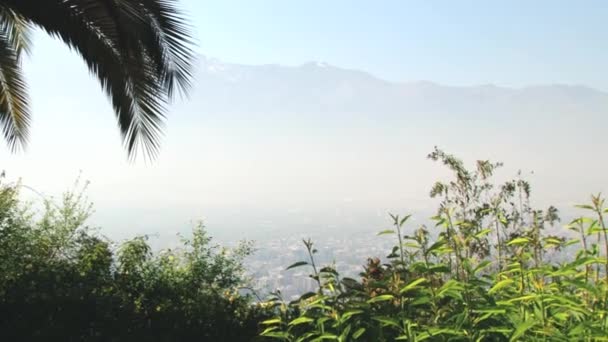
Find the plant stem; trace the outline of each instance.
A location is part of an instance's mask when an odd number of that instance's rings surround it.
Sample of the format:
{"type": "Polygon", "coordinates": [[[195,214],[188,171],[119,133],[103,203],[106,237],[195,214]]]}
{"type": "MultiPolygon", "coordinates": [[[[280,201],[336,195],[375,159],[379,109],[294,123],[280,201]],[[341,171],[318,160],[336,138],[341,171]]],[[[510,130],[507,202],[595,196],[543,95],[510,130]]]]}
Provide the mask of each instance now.
{"type": "Polygon", "coordinates": [[[405,259],[404,254],[402,237],[401,232],[401,226],[399,223],[398,219],[394,221],[396,222],[395,223],[397,231],[399,244],[400,254],[401,265],[404,270],[405,268],[405,259]]]}
{"type": "Polygon", "coordinates": [[[602,212],[602,208],[599,205],[595,208],[597,209],[599,224],[600,222],[600,227],[602,228],[604,240],[606,261],[605,270],[605,280],[607,285],[608,283],[608,233],[606,230],[606,228],[602,212]]]}
{"type": "Polygon", "coordinates": [[[496,232],[497,244],[498,264],[498,271],[500,272],[502,269],[502,252],[500,236],[499,228],[500,230],[498,215],[495,208],[495,222],[496,232]]]}

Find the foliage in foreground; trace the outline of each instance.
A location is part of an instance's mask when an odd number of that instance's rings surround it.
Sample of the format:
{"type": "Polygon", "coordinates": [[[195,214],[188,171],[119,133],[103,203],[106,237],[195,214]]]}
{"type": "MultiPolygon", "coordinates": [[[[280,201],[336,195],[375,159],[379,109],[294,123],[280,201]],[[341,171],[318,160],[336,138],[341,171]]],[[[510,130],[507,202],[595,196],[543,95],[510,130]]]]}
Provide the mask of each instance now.
{"type": "Polygon", "coordinates": [[[298,300],[286,304],[277,291],[267,303],[275,308],[275,317],[262,322],[262,336],[287,341],[603,341],[608,340],[608,236],[604,217],[608,211],[601,196],[592,196],[591,204],[578,206],[588,213],[565,226],[571,231],[567,238],[548,235],[547,230],[559,221],[556,209],[536,210],[530,205],[530,185],[520,177],[496,187],[491,181],[492,173],[502,165],[479,160],[474,170],[467,170],[461,161],[437,149],[428,158],[442,163],[453,172],[454,180],[447,183],[438,182],[432,187],[431,196],[441,200],[434,218],[436,230],[421,226],[408,235],[404,234],[409,216],[392,216],[393,228],[379,233],[394,237],[396,244],[384,263],[376,258],[369,258],[359,280],[341,277],[333,266],[319,267],[315,261],[315,248],[310,240],[304,242],[309,258],[289,267],[311,267],[311,276],[319,286],[317,292],[305,294],[298,300]]]}
{"type": "Polygon", "coordinates": [[[202,225],[196,226],[191,239],[184,239],[181,250],[152,253],[145,237],[138,237],[116,247],[84,225],[92,209],[78,193],[67,193],[58,207],[48,200],[42,214],[37,216],[17,199],[17,186],[3,186],[0,190],[0,341],[247,341],[258,333],[257,322],[265,317],[259,307],[252,305],[249,297],[237,294],[242,281],[242,259],[252,252],[251,245],[245,242],[235,249],[220,248],[212,244],[202,225]]]}
{"type": "Polygon", "coordinates": [[[608,341],[608,236],[604,217],[608,211],[601,196],[592,196],[590,204],[578,206],[588,214],[570,222],[563,237],[551,235],[559,219],[557,209],[536,210],[531,205],[529,184],[520,177],[497,186],[492,181],[493,172],[502,165],[480,160],[473,171],[466,169],[461,161],[436,149],[429,157],[447,166],[455,174],[452,181],[435,183],[430,195],[440,200],[433,227],[409,227],[408,216],[392,216],[393,227],[378,234],[393,237],[396,245],[385,259],[369,258],[359,280],[341,276],[332,265],[321,267],[315,261],[316,250],[310,240],[304,241],[309,258],[288,268],[309,267],[318,289],[292,302],[285,302],[278,291],[267,302],[255,304],[249,296],[238,294],[242,282],[242,259],[253,251],[247,242],[231,250],[214,246],[201,225],[179,250],[153,253],[143,236],[116,246],[84,225],[92,209],[78,192],[67,193],[58,207],[49,200],[39,216],[18,200],[17,186],[0,186],[0,340],[125,341],[248,341],[256,339],[299,341],[608,341]]]}

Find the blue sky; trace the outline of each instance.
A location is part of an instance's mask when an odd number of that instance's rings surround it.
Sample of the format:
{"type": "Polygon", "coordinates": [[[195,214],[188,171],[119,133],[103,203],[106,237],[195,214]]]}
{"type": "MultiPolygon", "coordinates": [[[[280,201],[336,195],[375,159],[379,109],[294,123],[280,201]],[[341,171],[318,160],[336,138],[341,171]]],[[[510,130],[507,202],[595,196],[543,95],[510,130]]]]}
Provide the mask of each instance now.
{"type": "Polygon", "coordinates": [[[452,85],[494,84],[515,87],[544,83],[562,83],[581,84],[608,91],[608,78],[604,72],[608,63],[608,1],[600,0],[571,1],[545,0],[476,1],[470,0],[448,1],[425,0],[415,1],[312,0],[304,1],[261,0],[251,1],[221,0],[182,0],[182,6],[189,14],[195,26],[202,53],[227,61],[249,64],[273,63],[295,65],[314,60],[322,61],[343,67],[366,70],[383,78],[396,81],[427,80],[452,85]]]}

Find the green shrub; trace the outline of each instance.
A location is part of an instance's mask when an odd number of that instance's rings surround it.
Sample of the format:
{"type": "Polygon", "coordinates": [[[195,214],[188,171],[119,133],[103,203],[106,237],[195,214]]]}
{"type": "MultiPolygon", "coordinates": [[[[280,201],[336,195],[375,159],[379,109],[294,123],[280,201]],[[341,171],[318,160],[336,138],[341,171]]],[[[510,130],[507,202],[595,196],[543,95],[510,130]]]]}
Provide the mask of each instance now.
{"type": "Polygon", "coordinates": [[[182,249],[153,253],[145,237],[137,237],[115,248],[112,242],[94,233],[85,223],[91,212],[91,207],[80,192],[70,192],[63,197],[60,206],[46,199],[42,215],[36,215],[18,200],[18,186],[0,186],[0,341],[247,341],[256,336],[258,331],[257,322],[267,316],[262,308],[253,304],[249,296],[240,295],[238,290],[243,281],[243,258],[252,252],[251,244],[246,242],[233,249],[222,248],[214,245],[201,224],[195,227],[191,239],[184,239],[182,249]]]}
{"type": "Polygon", "coordinates": [[[379,233],[394,238],[396,244],[384,262],[376,258],[368,259],[360,279],[343,278],[332,266],[320,267],[316,263],[314,246],[310,240],[304,241],[309,258],[289,267],[310,267],[318,288],[316,292],[302,295],[299,300],[287,303],[275,292],[265,304],[274,308],[275,316],[261,322],[262,336],[287,341],[592,341],[608,340],[608,237],[604,217],[608,211],[601,196],[592,196],[591,204],[578,206],[590,215],[573,221],[566,226],[576,234],[576,239],[548,235],[545,230],[559,222],[558,211],[553,207],[543,210],[531,208],[530,185],[520,177],[497,186],[492,183],[492,173],[502,165],[479,160],[474,170],[467,169],[460,160],[435,148],[428,158],[442,163],[453,172],[453,180],[446,183],[438,182],[432,188],[430,195],[439,200],[437,214],[432,218],[438,231],[433,239],[430,229],[424,226],[418,227],[409,235],[404,233],[409,216],[390,215],[394,227],[379,233]],[[548,253],[569,251],[579,248],[570,258],[568,253],[558,261],[548,257],[548,253]]]}

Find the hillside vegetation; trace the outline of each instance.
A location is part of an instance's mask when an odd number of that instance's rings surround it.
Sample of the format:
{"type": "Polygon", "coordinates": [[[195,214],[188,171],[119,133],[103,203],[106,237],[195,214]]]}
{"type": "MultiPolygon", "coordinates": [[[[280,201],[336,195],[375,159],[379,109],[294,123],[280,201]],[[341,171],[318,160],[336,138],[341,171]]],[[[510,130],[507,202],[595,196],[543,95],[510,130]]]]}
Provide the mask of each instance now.
{"type": "Polygon", "coordinates": [[[453,171],[453,181],[437,182],[432,188],[430,195],[439,200],[434,227],[409,227],[408,216],[391,215],[393,228],[378,233],[393,238],[396,244],[384,262],[377,258],[368,258],[360,280],[341,277],[334,267],[316,265],[315,248],[310,240],[303,241],[310,258],[288,267],[308,267],[319,288],[315,293],[304,294],[299,300],[287,304],[277,292],[270,302],[276,309],[275,317],[261,323],[266,327],[262,335],[285,341],[518,341],[595,341],[608,340],[608,261],[608,237],[604,217],[608,211],[601,196],[592,196],[591,203],[578,206],[587,214],[566,225],[569,238],[548,235],[545,230],[559,222],[558,211],[553,207],[542,210],[531,207],[531,186],[520,177],[500,185],[492,184],[491,177],[500,164],[479,160],[474,169],[470,171],[455,157],[437,149],[428,156],[453,171]]]}
{"type": "Polygon", "coordinates": [[[244,242],[234,249],[227,249],[214,245],[201,224],[194,227],[191,238],[183,239],[181,248],[153,253],[144,235],[116,245],[85,225],[92,209],[80,191],[64,194],[60,204],[45,199],[43,213],[36,213],[17,199],[19,186],[4,186],[0,191],[0,341],[239,341],[252,339],[258,333],[257,322],[265,317],[258,306],[251,305],[251,298],[238,294],[243,272],[242,259],[252,252],[251,242],[244,242]]]}
{"type": "Polygon", "coordinates": [[[179,249],[153,252],[144,235],[117,245],[85,225],[92,208],[83,194],[86,185],[64,195],[59,204],[47,199],[39,212],[19,199],[20,184],[0,184],[0,336],[1,340],[126,341],[246,341],[257,340],[318,341],[608,341],[608,233],[605,220],[608,210],[601,195],[592,196],[589,204],[578,205],[582,216],[570,222],[561,222],[556,208],[537,209],[532,206],[530,184],[518,175],[515,179],[496,185],[491,177],[502,164],[479,160],[471,170],[456,158],[436,148],[428,157],[452,170],[452,181],[434,183],[430,195],[439,202],[433,226],[413,226],[410,216],[391,215],[392,228],[379,232],[396,243],[385,257],[360,255],[364,270],[357,279],[341,276],[333,265],[319,265],[315,259],[316,250],[313,241],[303,240],[309,258],[287,267],[307,267],[318,288],[291,302],[284,301],[279,290],[262,299],[248,294],[242,259],[254,252],[250,241],[231,249],[215,245],[201,224],[194,227],[191,238],[184,238],[179,249]],[[550,234],[562,226],[566,228],[560,236],[550,234]]]}

